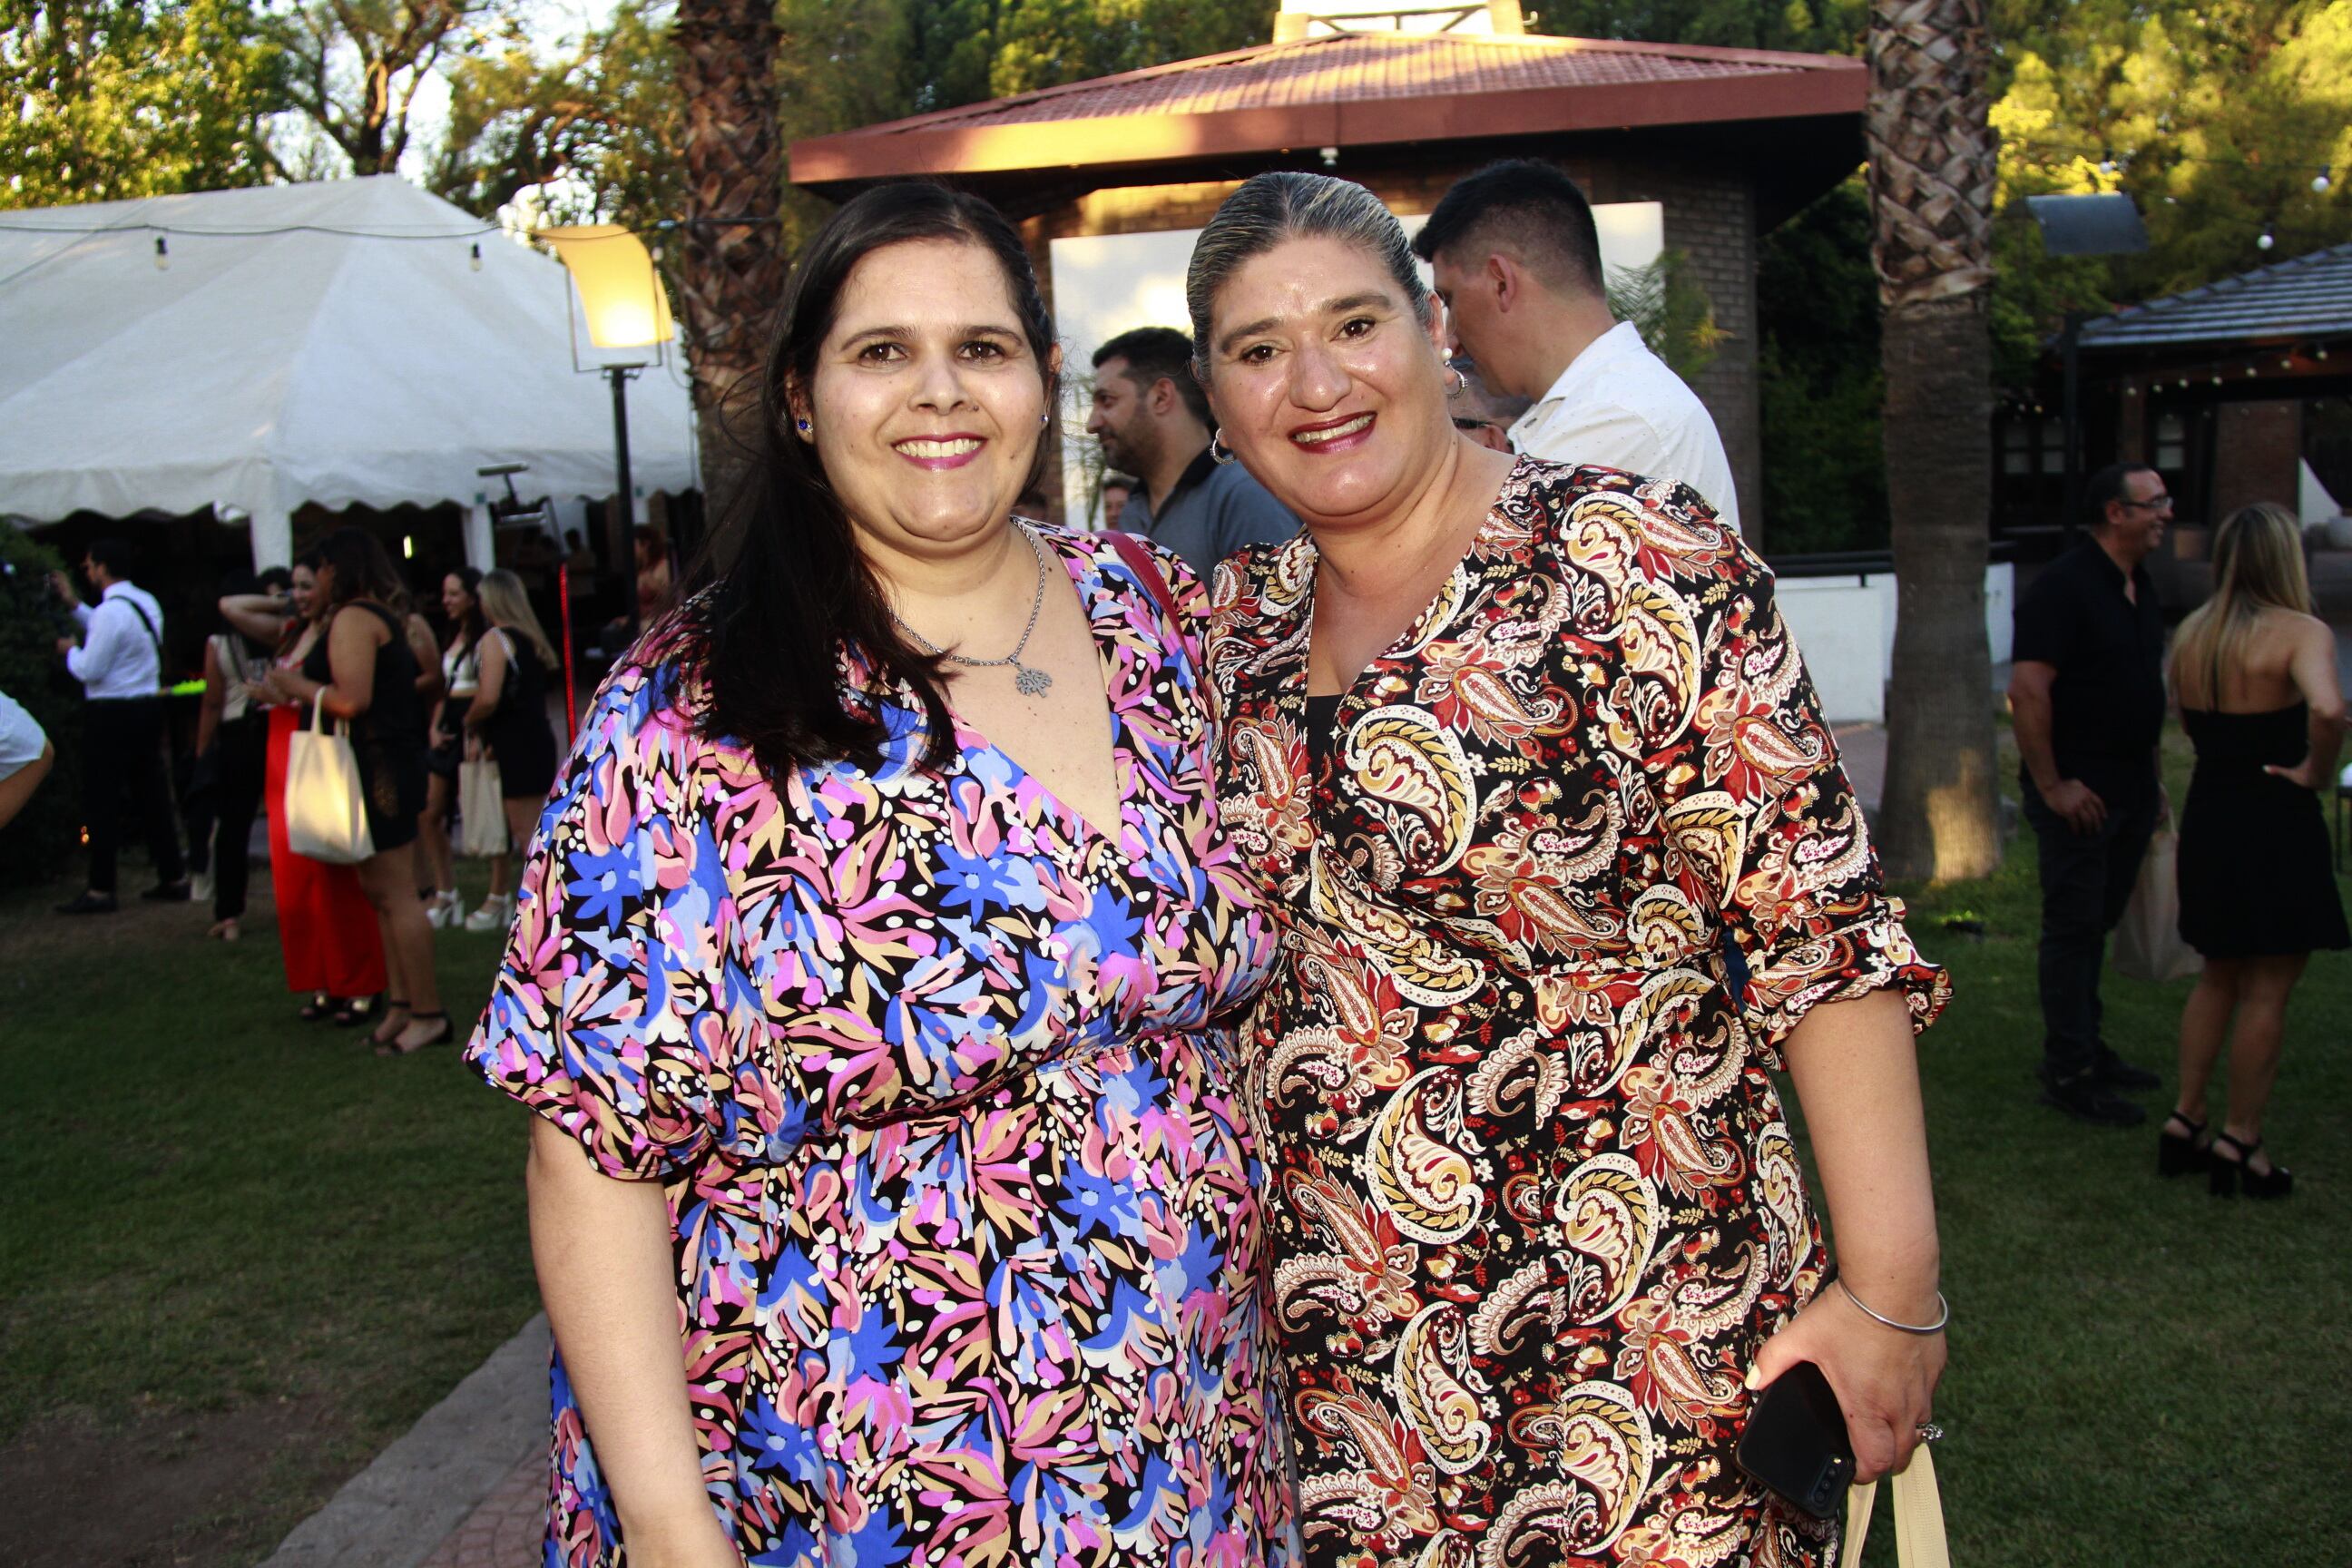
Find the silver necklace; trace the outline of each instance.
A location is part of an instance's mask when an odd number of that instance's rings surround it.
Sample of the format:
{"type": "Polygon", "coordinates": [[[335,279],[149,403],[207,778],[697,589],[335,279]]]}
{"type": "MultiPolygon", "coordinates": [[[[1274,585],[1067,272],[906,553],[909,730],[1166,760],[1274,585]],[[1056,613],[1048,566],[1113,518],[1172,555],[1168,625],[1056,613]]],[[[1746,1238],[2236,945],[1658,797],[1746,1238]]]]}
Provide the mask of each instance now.
{"type": "Polygon", "coordinates": [[[1015,672],[1015,689],[1024,695],[1041,696],[1050,689],[1054,679],[1048,671],[1022,663],[1021,658],[1039,619],[1047,578],[1045,559],[1042,545],[1034,531],[1016,521],[1014,525],[1030,545],[1036,566],[1035,590],[1026,626],[1013,649],[1003,658],[986,659],[972,658],[945,650],[921,636],[892,609],[891,616],[902,631],[930,654],[970,668],[1012,667],[1015,672]]]}

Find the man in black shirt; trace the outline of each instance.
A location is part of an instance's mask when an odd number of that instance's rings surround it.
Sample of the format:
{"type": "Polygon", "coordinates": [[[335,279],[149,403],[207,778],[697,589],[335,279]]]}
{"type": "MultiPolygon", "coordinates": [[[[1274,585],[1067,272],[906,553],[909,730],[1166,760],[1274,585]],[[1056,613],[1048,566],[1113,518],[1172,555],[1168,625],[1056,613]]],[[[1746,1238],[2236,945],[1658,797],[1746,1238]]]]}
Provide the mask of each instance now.
{"type": "Polygon", "coordinates": [[[2023,810],[2039,840],[2042,915],[2037,975],[2046,1037],[2041,1072],[2043,1101],[2092,1123],[2127,1127],[2144,1121],[2145,1110],[2116,1091],[2156,1087],[2158,1076],[2120,1058],[2101,1038],[2100,976],[2105,936],[2121,917],[2154,829],[2165,813],[2157,752],[2167,705],[2162,672],[2165,629],[2145,560],[2159,542],[2173,505],[2159,474],[2141,465],[2114,465],[2093,475],[2086,486],[2087,535],[2035,579],[2018,602],[2010,699],[2021,756],[2023,810]]]}

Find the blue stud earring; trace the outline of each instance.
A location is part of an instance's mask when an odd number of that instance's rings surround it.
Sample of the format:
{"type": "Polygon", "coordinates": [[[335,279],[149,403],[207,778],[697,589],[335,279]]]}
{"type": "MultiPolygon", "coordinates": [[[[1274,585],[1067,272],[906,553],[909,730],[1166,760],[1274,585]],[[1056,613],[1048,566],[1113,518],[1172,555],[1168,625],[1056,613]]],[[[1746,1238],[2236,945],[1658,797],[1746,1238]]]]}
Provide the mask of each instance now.
{"type": "Polygon", "coordinates": [[[795,426],[798,432],[804,436],[808,434],[812,428],[810,420],[805,419],[800,419],[795,422],[795,426]]]}

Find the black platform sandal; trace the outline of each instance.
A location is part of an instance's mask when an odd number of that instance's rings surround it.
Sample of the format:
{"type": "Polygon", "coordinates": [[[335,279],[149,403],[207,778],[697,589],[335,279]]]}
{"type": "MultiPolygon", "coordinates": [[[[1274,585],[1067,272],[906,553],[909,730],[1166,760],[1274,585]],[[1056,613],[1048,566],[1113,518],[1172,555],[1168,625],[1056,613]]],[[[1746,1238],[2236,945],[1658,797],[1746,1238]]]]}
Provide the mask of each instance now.
{"type": "Polygon", "coordinates": [[[312,1023],[323,1022],[334,1017],[340,1005],[328,993],[321,991],[313,994],[312,998],[299,1007],[297,1016],[301,1021],[312,1023]]]}
{"type": "Polygon", "coordinates": [[[2207,1170],[2210,1162],[2210,1139],[2205,1139],[2207,1122],[2193,1121],[2177,1110],[2168,1116],[2159,1134],[2158,1166],[2159,1175],[2167,1178],[2207,1170]],[[2187,1130],[2185,1134],[2175,1131],[2176,1127],[2187,1130]]]}
{"type": "Polygon", "coordinates": [[[338,1026],[346,1027],[357,1026],[369,1021],[374,1009],[376,998],[372,995],[343,999],[338,1004],[331,1019],[338,1026]]]}
{"type": "Polygon", "coordinates": [[[453,1027],[446,1011],[412,1011],[409,1022],[438,1020],[438,1027],[425,1038],[408,1045],[398,1044],[397,1040],[377,1044],[374,1055],[386,1058],[404,1056],[441,1045],[449,1044],[454,1038],[453,1027]]]}
{"type": "Polygon", "coordinates": [[[2245,1196],[2254,1199],[2276,1199],[2291,1195],[2294,1179],[2292,1171],[2273,1163],[2266,1172],[2252,1167],[2251,1158],[2263,1148],[2261,1138],[2248,1145],[2223,1131],[2216,1134],[2211,1150],[2210,1184],[2213,1195],[2232,1196],[2242,1187],[2245,1196]],[[2236,1152],[2234,1157],[2224,1157],[2220,1151],[2224,1143],[2236,1152]]]}

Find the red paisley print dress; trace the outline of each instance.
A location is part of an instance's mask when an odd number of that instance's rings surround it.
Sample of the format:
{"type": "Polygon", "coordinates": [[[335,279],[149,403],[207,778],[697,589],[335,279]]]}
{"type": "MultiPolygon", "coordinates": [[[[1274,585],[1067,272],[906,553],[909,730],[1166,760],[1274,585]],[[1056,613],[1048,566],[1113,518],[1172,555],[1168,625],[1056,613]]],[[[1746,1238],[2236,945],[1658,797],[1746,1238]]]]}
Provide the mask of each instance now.
{"type": "Polygon", "coordinates": [[[1297,1447],[1306,1563],[1339,1568],[1527,1568],[1538,1564],[1814,1563],[1826,1531],[1766,1500],[1732,1464],[1753,1351],[1821,1287],[1822,1252],[1772,1070],[1780,1041],[1811,1005],[1898,984],[1923,1028],[1949,992],[1907,939],[1762,565],[1690,490],[1601,469],[1521,461],[1470,550],[1416,623],[1343,694],[1316,764],[1304,729],[1317,548],[1309,538],[1254,549],[1220,569],[1209,661],[1226,711],[1221,788],[1226,833],[1268,891],[1283,925],[1283,954],[1244,1052],[1252,1105],[1265,1120],[1272,1298],[1297,1447]],[[1751,976],[1736,999],[1721,950],[1727,928],[1751,976]]]}

